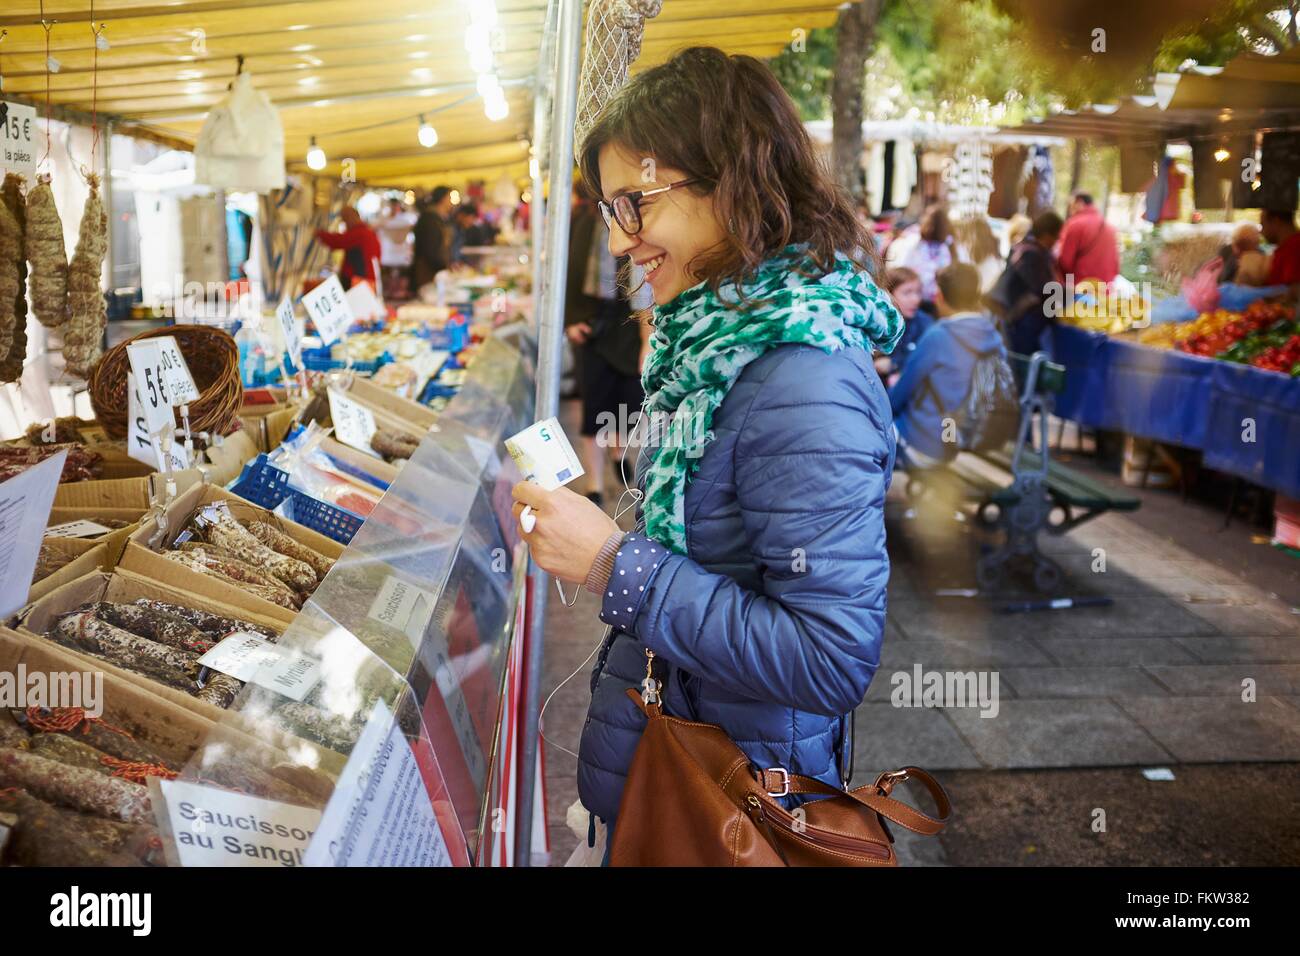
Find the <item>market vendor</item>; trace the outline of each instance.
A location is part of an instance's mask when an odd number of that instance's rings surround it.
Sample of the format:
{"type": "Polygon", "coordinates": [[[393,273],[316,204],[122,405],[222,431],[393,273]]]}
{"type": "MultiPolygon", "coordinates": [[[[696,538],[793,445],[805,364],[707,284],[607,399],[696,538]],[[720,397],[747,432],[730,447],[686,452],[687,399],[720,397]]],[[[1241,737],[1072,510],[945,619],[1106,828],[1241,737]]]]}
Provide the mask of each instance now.
{"type": "Polygon", "coordinates": [[[1069,215],[1060,234],[1056,255],[1063,276],[1073,275],[1076,282],[1086,279],[1095,279],[1109,284],[1119,273],[1119,249],[1116,231],[1104,218],[1089,193],[1078,191],[1071,196],[1069,215]]]}
{"type": "MultiPolygon", "coordinates": [[[[592,680],[592,700],[580,747],[578,789],[582,805],[616,832],[620,798],[647,717],[625,692],[641,688],[651,666],[668,714],[717,724],[758,768],[780,768],[839,787],[850,713],[860,704],[880,662],[888,575],[883,508],[895,451],[886,394],[872,364],[873,348],[889,353],[903,334],[903,319],[873,278],[872,245],[849,199],[826,174],[789,96],[759,59],[692,47],[633,77],[604,109],[579,151],[583,176],[609,226],[609,251],[643,267],[655,302],[651,348],[643,374],[647,412],[672,418],[663,437],[651,429],[636,468],[641,500],[635,532],[624,533],[606,513],[577,492],[522,483],[514,487],[516,517],[529,504],[537,523],[524,537],[541,568],[596,595],[601,620],[610,626],[592,680]]],[[[792,794],[780,799],[790,809],[801,799],[792,794]]]]}
{"type": "Polygon", "coordinates": [[[1274,244],[1276,248],[1272,254],[1267,285],[1285,285],[1290,287],[1290,294],[1292,298],[1300,297],[1300,233],[1297,229],[1294,212],[1285,210],[1264,210],[1261,214],[1261,230],[1266,241],[1274,244]]]}
{"type": "Polygon", "coordinates": [[[318,240],[331,249],[343,250],[343,259],[339,272],[339,279],[345,290],[351,287],[358,280],[368,281],[374,288],[376,279],[376,266],[382,257],[381,243],[375,231],[363,221],[355,207],[349,205],[343,209],[340,218],[346,228],[340,234],[320,229],[316,235],[318,240]]]}

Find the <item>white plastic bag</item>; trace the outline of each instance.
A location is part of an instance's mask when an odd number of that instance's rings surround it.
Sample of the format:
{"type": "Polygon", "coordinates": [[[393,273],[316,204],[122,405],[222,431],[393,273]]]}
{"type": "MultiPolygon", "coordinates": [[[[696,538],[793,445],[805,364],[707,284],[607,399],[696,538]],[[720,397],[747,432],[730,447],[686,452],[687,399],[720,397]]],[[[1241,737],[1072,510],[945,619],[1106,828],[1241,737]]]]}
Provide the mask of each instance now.
{"type": "Polygon", "coordinates": [[[565,864],[566,867],[600,867],[604,858],[607,839],[607,824],[596,818],[596,838],[594,847],[588,847],[588,829],[590,818],[589,812],[579,801],[575,801],[566,811],[566,824],[578,838],[578,844],[565,864]]]}

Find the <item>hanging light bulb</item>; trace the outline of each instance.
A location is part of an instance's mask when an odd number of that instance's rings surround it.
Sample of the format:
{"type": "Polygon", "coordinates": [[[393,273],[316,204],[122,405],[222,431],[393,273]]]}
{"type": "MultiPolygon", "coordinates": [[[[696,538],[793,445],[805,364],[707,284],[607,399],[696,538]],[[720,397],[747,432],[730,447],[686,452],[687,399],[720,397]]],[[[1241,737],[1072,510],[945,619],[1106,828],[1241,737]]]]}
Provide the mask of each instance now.
{"type": "Polygon", "coordinates": [[[428,123],[421,114],[418,135],[418,140],[423,147],[430,148],[434,147],[438,141],[438,135],[434,127],[428,123]]]}
{"type": "Polygon", "coordinates": [[[505,119],[509,114],[509,108],[503,92],[499,88],[490,95],[484,97],[484,108],[486,117],[491,121],[498,122],[505,119]]]}
{"type": "Polygon", "coordinates": [[[306,156],[306,161],[309,168],[318,171],[324,169],[327,163],[327,158],[324,150],[318,145],[315,137],[313,136],[310,141],[310,146],[306,156]]]}
{"type": "Polygon", "coordinates": [[[499,78],[493,72],[485,72],[479,74],[476,81],[476,87],[478,94],[486,100],[492,97],[496,93],[501,93],[501,88],[499,78]]]}

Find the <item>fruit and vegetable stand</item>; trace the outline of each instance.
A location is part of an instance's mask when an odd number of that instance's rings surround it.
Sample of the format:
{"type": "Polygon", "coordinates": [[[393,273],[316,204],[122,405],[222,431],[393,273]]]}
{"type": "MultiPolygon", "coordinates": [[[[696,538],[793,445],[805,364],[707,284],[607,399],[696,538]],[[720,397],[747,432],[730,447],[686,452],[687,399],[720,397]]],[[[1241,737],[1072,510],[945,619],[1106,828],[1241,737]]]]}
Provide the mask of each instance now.
{"type": "Polygon", "coordinates": [[[1054,359],[1067,368],[1065,388],[1056,401],[1056,414],[1080,424],[1200,450],[1206,467],[1234,475],[1293,497],[1300,495],[1300,377],[1289,373],[1300,360],[1300,338],[1292,321],[1276,316],[1261,329],[1256,320],[1239,317],[1226,321],[1221,328],[1187,336],[1183,341],[1191,350],[1219,347],[1205,355],[1177,348],[1164,348],[1064,325],[1054,329],[1054,359]],[[1235,321],[1239,339],[1220,336],[1235,321]],[[1291,363],[1285,371],[1273,371],[1289,357],[1291,363]],[[1262,365],[1245,364],[1252,358],[1262,365]]]}

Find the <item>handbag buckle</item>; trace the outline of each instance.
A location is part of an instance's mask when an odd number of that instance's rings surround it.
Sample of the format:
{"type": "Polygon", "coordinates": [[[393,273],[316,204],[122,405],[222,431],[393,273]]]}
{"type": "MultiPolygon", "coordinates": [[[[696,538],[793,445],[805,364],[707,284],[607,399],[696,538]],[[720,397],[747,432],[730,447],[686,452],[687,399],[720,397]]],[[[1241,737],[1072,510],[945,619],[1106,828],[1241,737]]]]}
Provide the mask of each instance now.
{"type": "Polygon", "coordinates": [[[773,797],[784,797],[790,793],[790,778],[789,771],[781,767],[766,768],[764,782],[766,786],[766,773],[775,773],[780,774],[782,779],[781,788],[780,792],[767,791],[767,795],[773,797]]]}
{"type": "Polygon", "coordinates": [[[896,783],[900,783],[905,781],[909,778],[909,774],[907,770],[896,770],[880,773],[875,782],[874,788],[882,792],[887,795],[896,783]]]}

